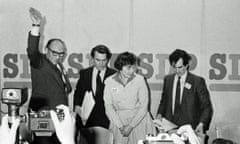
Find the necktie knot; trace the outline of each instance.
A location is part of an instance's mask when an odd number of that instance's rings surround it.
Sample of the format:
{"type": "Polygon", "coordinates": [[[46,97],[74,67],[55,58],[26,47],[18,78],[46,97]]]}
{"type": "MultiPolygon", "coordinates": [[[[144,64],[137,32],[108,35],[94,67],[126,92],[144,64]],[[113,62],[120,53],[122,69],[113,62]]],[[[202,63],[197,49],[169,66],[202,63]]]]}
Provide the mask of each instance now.
{"type": "Polygon", "coordinates": [[[96,88],[95,95],[96,95],[100,94],[102,87],[102,82],[100,74],[101,71],[99,69],[96,77],[96,88]]]}
{"type": "Polygon", "coordinates": [[[181,78],[182,77],[178,76],[177,85],[177,89],[180,89],[181,82],[181,78]]]}
{"type": "Polygon", "coordinates": [[[178,76],[178,81],[182,80],[181,79],[181,76],[178,76]]]}
{"type": "Polygon", "coordinates": [[[101,71],[99,70],[98,69],[97,78],[97,79],[101,81],[101,76],[100,75],[101,71]]]}

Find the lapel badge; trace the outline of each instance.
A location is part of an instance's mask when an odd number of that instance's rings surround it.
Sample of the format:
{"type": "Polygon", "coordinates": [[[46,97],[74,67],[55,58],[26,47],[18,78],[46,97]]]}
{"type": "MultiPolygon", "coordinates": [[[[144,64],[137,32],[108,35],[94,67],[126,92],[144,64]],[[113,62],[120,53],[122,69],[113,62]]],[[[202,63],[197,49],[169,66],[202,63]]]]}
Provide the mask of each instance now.
{"type": "Polygon", "coordinates": [[[191,84],[186,82],[184,86],[185,88],[190,89],[191,89],[192,85],[191,84]]]}
{"type": "Polygon", "coordinates": [[[117,93],[118,92],[118,88],[114,87],[115,88],[111,88],[111,90],[113,93],[117,93]]]}

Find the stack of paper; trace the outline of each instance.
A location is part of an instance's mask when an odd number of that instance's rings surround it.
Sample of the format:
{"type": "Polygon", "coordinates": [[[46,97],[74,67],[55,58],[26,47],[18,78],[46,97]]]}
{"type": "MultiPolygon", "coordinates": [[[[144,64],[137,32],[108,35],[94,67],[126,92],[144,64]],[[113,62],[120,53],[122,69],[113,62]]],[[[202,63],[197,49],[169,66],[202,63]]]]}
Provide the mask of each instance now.
{"type": "Polygon", "coordinates": [[[162,120],[158,119],[156,119],[153,121],[155,126],[160,129],[165,131],[166,132],[173,129],[177,128],[177,125],[170,121],[165,118],[160,119],[162,120]]]}
{"type": "Polygon", "coordinates": [[[83,123],[85,125],[88,119],[95,104],[95,99],[94,101],[93,95],[91,91],[87,91],[84,96],[83,102],[82,104],[81,111],[80,115],[83,123]]]}

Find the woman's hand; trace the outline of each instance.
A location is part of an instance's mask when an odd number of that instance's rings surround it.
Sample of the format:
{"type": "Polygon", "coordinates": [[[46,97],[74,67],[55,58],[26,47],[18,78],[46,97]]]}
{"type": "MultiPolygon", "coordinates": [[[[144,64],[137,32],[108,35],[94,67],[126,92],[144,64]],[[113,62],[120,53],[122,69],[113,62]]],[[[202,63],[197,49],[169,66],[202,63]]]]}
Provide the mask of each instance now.
{"type": "Polygon", "coordinates": [[[133,127],[129,125],[125,125],[127,126],[124,126],[123,135],[126,137],[128,137],[132,131],[133,129],[133,127]]]}

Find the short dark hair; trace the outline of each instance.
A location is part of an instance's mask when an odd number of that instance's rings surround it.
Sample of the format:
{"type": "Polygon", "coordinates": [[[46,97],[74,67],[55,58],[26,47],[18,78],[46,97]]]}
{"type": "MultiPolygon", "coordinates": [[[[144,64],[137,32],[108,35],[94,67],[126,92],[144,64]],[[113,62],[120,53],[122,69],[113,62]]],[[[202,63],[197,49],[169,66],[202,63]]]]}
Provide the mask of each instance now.
{"type": "Polygon", "coordinates": [[[133,53],[127,52],[122,52],[124,53],[120,53],[117,57],[114,63],[114,67],[118,70],[122,70],[122,67],[128,65],[132,65],[139,64],[140,61],[139,60],[133,53]]]}
{"type": "Polygon", "coordinates": [[[91,53],[90,53],[92,58],[94,58],[95,54],[95,52],[98,52],[102,54],[106,54],[108,60],[111,58],[112,54],[108,47],[104,45],[99,45],[95,46],[93,49],[92,47],[91,53]]]}
{"type": "Polygon", "coordinates": [[[49,40],[48,41],[46,45],[46,49],[47,47],[49,49],[51,44],[55,41],[59,41],[61,43],[65,46],[65,45],[64,41],[58,38],[53,38],[49,40]]]}
{"type": "Polygon", "coordinates": [[[176,49],[176,50],[172,52],[169,56],[169,60],[170,64],[171,65],[175,63],[181,58],[183,59],[183,64],[184,66],[188,65],[191,59],[191,56],[185,51],[180,49],[176,49]]]}

